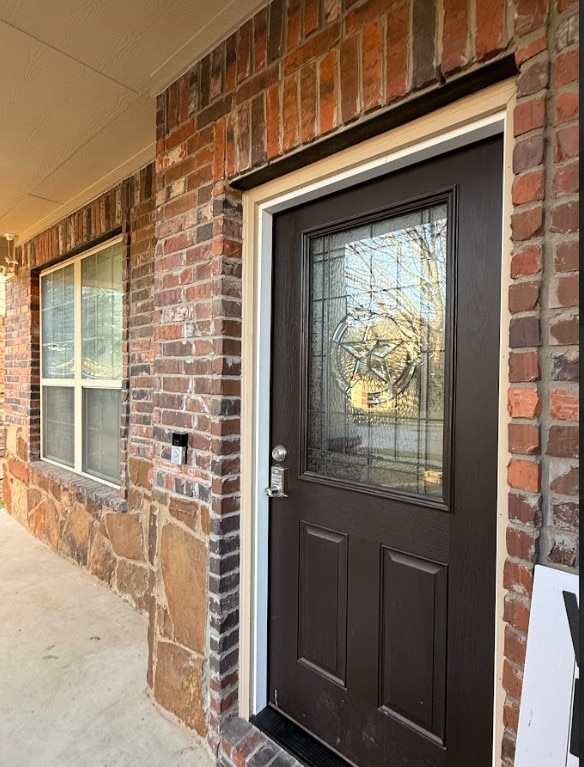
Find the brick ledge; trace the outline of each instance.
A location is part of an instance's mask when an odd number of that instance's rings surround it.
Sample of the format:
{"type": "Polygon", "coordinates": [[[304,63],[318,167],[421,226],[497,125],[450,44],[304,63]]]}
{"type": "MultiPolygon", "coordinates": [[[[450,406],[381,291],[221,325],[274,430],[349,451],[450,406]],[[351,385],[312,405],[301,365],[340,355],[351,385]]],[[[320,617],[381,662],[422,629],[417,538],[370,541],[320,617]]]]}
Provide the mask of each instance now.
{"type": "Polygon", "coordinates": [[[118,512],[128,512],[128,502],[119,495],[119,490],[112,488],[92,479],[77,474],[67,469],[39,460],[29,463],[29,470],[36,474],[59,483],[76,494],[87,498],[118,512]]]}
{"type": "Polygon", "coordinates": [[[218,757],[218,764],[222,767],[302,767],[302,763],[297,760],[252,724],[241,718],[237,717],[230,720],[222,729],[218,757]]]}

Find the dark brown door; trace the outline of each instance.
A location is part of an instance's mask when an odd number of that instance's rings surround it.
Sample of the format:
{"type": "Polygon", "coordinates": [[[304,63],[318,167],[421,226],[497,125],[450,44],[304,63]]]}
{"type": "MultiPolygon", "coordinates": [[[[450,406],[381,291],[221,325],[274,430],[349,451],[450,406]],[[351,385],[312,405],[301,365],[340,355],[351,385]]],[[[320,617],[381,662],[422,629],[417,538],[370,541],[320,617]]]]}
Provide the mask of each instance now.
{"type": "Polygon", "coordinates": [[[494,138],[278,215],[274,223],[273,338],[271,443],[287,448],[285,497],[270,500],[268,705],[356,766],[487,767],[491,762],[494,660],[496,485],[499,351],[502,140],[494,138]]]}

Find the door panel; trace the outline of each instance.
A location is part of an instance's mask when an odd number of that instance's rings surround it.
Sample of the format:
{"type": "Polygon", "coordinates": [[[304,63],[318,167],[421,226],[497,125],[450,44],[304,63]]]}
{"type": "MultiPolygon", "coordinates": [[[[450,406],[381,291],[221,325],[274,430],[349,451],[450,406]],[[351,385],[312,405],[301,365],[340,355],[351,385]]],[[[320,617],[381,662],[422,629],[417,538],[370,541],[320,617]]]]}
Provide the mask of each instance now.
{"type": "Polygon", "coordinates": [[[442,738],[445,682],[447,567],[385,548],[383,552],[383,581],[381,607],[383,632],[381,642],[382,694],[381,705],[442,738]]]}
{"type": "Polygon", "coordinates": [[[345,682],[346,656],[348,549],[347,535],[311,525],[301,523],[299,606],[299,659],[307,663],[344,686],[345,682]]]}
{"type": "Polygon", "coordinates": [[[275,216],[274,225],[272,400],[271,439],[289,450],[285,463],[287,496],[270,500],[268,704],[356,766],[395,765],[407,767],[487,767],[491,759],[494,631],[502,141],[490,140],[275,216]]]}

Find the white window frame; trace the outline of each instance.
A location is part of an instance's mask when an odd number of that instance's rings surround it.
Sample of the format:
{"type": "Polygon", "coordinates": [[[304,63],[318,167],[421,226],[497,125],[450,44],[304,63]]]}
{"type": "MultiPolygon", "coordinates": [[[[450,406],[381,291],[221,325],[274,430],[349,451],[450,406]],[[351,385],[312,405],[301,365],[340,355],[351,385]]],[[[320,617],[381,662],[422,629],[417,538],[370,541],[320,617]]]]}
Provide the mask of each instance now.
{"type": "Polygon", "coordinates": [[[81,364],[82,335],[81,280],[81,266],[84,259],[121,242],[124,238],[119,235],[42,271],[39,276],[40,352],[40,421],[41,459],[45,462],[71,471],[102,484],[119,489],[122,483],[114,483],[83,471],[83,390],[91,388],[122,391],[122,379],[88,379],[82,377],[81,364]],[[74,294],[74,376],[70,378],[43,378],[43,331],[42,278],[70,265],[74,266],[73,290],[74,294]],[[74,465],[70,466],[45,457],[44,453],[43,426],[44,421],[43,406],[43,387],[65,387],[74,389],[74,465]]]}

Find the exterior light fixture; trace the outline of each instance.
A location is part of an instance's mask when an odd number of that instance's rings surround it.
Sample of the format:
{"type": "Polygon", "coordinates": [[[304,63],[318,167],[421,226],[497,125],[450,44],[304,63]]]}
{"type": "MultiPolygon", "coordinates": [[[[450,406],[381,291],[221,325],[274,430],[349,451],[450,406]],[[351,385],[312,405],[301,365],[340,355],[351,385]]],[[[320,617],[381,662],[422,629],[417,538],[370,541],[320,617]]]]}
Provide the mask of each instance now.
{"type": "Polygon", "coordinates": [[[0,274],[8,278],[15,276],[17,273],[18,265],[18,259],[16,251],[16,245],[17,235],[13,233],[5,233],[3,236],[6,242],[5,248],[0,248],[0,274]]]}

